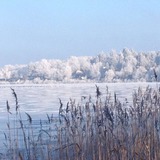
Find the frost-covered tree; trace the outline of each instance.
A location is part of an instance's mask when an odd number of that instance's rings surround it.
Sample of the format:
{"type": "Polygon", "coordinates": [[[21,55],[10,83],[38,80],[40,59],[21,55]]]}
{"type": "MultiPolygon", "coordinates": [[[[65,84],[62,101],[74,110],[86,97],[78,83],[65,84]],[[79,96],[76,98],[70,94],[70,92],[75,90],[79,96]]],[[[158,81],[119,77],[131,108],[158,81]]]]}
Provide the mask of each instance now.
{"type": "Polygon", "coordinates": [[[102,52],[96,56],[83,56],[79,57],[73,56],[65,60],[49,59],[51,60],[43,59],[40,61],[30,63],[26,65],[7,65],[1,68],[0,69],[0,80],[10,82],[23,82],[44,83],[59,81],[62,82],[85,81],[96,81],[105,82],[128,81],[155,81],[154,76],[154,69],[158,76],[157,80],[160,81],[160,52],[153,51],[144,53],[143,51],[139,53],[131,49],[125,48],[121,52],[117,53],[114,49],[109,53],[102,52]]]}
{"type": "Polygon", "coordinates": [[[143,66],[139,66],[135,71],[133,75],[133,79],[136,81],[145,81],[146,79],[147,71],[145,67],[143,66]]]}
{"type": "Polygon", "coordinates": [[[110,70],[106,71],[105,81],[110,82],[112,82],[114,77],[115,77],[115,73],[112,69],[108,69],[110,70]]]}
{"type": "Polygon", "coordinates": [[[11,65],[5,65],[2,69],[1,67],[0,73],[1,71],[0,76],[1,74],[1,79],[5,79],[5,81],[11,79],[12,78],[13,72],[14,72],[16,67],[11,65]]]}

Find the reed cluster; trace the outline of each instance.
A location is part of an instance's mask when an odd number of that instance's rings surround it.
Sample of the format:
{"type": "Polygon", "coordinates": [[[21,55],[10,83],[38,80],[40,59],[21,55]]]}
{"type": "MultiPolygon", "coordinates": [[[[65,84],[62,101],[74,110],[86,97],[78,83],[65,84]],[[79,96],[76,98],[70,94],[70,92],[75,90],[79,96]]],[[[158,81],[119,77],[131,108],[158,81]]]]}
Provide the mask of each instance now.
{"type": "Polygon", "coordinates": [[[132,105],[128,105],[127,101],[122,103],[122,102],[118,100],[117,94],[111,95],[107,88],[105,99],[101,97],[101,93],[98,86],[96,86],[96,97],[82,97],[81,103],[76,103],[75,100],[70,99],[68,103],[64,106],[60,98],[59,101],[60,105],[59,110],[59,114],[56,118],[52,115],[47,115],[46,121],[34,121],[30,115],[26,113],[28,120],[26,121],[22,119],[17,97],[15,92],[12,88],[13,95],[15,98],[16,106],[16,110],[14,122],[12,124],[10,117],[13,116],[10,110],[9,104],[7,101],[8,120],[7,125],[9,130],[5,134],[5,142],[6,152],[1,155],[1,159],[24,160],[156,160],[160,159],[160,89],[154,89],[147,87],[144,91],[140,88],[133,95],[133,101],[132,105]]]}

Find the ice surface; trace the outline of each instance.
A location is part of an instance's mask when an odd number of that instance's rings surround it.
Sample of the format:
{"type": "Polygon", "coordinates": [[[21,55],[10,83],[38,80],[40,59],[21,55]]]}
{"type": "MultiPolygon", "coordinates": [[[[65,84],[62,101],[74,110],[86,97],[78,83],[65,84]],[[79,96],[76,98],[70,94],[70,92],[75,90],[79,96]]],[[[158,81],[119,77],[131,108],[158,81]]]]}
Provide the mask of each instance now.
{"type": "Polygon", "coordinates": [[[11,109],[9,110],[13,113],[15,113],[15,99],[13,96],[11,88],[13,88],[18,96],[18,100],[20,109],[22,115],[22,119],[27,120],[27,118],[25,112],[29,113],[32,117],[33,120],[47,119],[46,114],[50,114],[49,115],[53,114],[57,115],[60,104],[59,106],[59,98],[61,99],[64,106],[65,107],[70,98],[75,99],[77,103],[81,103],[81,96],[85,96],[89,97],[91,95],[93,100],[95,99],[96,93],[96,89],[95,84],[97,85],[102,93],[102,101],[105,97],[106,93],[106,86],[108,86],[109,90],[109,91],[113,96],[115,92],[116,94],[118,99],[119,99],[124,102],[126,97],[129,102],[128,106],[132,104],[132,96],[133,92],[137,90],[141,86],[144,90],[148,85],[151,87],[155,88],[160,84],[156,83],[74,83],[70,84],[62,84],[30,85],[0,85],[0,140],[2,136],[4,137],[3,133],[7,127],[6,126],[8,114],[7,115],[6,100],[8,100],[11,109]]]}
{"type": "Polygon", "coordinates": [[[0,118],[6,118],[6,100],[8,100],[11,110],[11,112],[15,112],[15,100],[12,94],[12,92],[11,88],[13,88],[17,94],[21,112],[26,112],[36,117],[36,116],[43,115],[47,113],[54,113],[58,112],[59,106],[59,98],[61,99],[65,107],[70,98],[75,99],[77,103],[81,101],[81,96],[90,96],[90,95],[94,98],[96,95],[96,89],[95,84],[99,85],[100,90],[102,93],[102,97],[105,97],[106,93],[106,87],[107,85],[112,96],[115,92],[116,93],[118,98],[123,101],[126,97],[130,102],[134,91],[138,89],[138,87],[146,88],[148,85],[152,87],[156,87],[157,83],[150,83],[142,82],[140,83],[81,83],[63,84],[33,85],[1,85],[0,88],[0,118]]]}

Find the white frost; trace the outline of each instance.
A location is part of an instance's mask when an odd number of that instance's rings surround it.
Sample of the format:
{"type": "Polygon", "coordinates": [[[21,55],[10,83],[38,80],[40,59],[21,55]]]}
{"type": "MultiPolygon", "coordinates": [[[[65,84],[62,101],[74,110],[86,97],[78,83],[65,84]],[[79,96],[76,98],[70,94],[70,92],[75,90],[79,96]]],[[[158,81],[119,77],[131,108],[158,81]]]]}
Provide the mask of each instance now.
{"type": "Polygon", "coordinates": [[[66,60],[60,60],[50,59],[52,60],[43,59],[40,61],[30,63],[27,65],[7,65],[1,68],[0,69],[0,79],[1,83],[39,83],[62,82],[105,82],[111,82],[142,81],[155,81],[153,73],[154,68],[158,76],[158,81],[160,81],[160,52],[153,51],[145,53],[141,52],[139,53],[135,51],[125,48],[122,52],[118,53],[114,50],[111,51],[111,53],[105,53],[103,52],[98,55],[94,57],[85,56],[79,57],[73,56],[66,60]]]}

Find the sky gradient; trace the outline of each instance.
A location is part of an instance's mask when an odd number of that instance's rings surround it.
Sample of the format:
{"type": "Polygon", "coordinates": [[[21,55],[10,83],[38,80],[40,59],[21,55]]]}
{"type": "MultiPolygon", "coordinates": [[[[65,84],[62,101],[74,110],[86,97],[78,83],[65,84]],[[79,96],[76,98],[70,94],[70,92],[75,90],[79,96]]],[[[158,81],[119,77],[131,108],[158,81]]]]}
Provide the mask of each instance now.
{"type": "Polygon", "coordinates": [[[7,64],[23,64],[36,61],[44,58],[49,59],[65,59],[71,56],[92,56],[96,55],[102,51],[109,52],[113,49],[119,51],[123,49],[124,47],[131,48],[137,51],[149,51],[153,50],[157,51],[160,50],[160,1],[158,0],[112,0],[76,0],[19,0],[0,0],[0,67],[7,64]]]}

